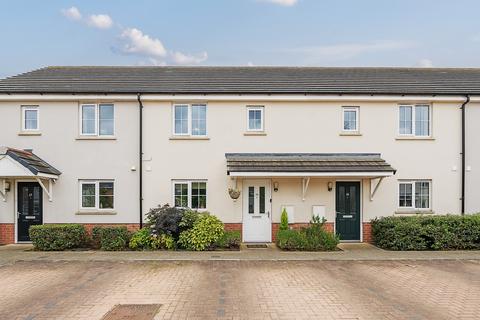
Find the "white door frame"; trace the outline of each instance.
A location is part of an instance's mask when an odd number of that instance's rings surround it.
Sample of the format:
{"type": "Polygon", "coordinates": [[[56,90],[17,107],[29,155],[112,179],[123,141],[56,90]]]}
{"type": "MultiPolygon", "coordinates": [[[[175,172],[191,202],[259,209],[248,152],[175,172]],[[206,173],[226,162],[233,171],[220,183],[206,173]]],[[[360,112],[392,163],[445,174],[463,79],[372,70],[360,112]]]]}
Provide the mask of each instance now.
{"type": "Polygon", "coordinates": [[[243,193],[242,202],[242,236],[243,242],[272,242],[272,196],[271,179],[247,179],[242,181],[242,195],[243,193]],[[247,226],[245,216],[249,215],[248,210],[248,193],[247,189],[250,183],[256,185],[261,183],[264,182],[268,192],[266,192],[266,198],[265,200],[266,204],[265,208],[267,212],[262,219],[267,219],[268,227],[267,233],[264,238],[260,239],[249,239],[247,232],[247,226]]]}
{"type": "MultiPolygon", "coordinates": [[[[39,183],[35,180],[29,179],[17,179],[16,181],[15,179],[14,198],[14,243],[33,243],[30,241],[18,241],[18,183],[21,182],[35,182],[39,183]]],[[[44,224],[44,217],[45,201],[44,192],[42,188],[41,190],[42,202],[42,224],[44,224]]]]}

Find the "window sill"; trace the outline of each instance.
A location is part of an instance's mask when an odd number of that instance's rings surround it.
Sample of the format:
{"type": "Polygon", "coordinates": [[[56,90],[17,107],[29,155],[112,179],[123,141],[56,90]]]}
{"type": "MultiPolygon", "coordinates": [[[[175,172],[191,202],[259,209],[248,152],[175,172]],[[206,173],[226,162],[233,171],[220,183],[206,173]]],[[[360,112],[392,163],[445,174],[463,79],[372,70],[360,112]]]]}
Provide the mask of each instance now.
{"type": "Polygon", "coordinates": [[[112,210],[82,210],[75,213],[77,215],[116,215],[117,213],[116,211],[112,210]]]}
{"type": "Polygon", "coordinates": [[[362,136],[362,134],[358,131],[343,131],[338,134],[341,136],[362,136]]]}
{"type": "Polygon", "coordinates": [[[434,137],[430,137],[412,136],[398,136],[394,139],[399,140],[413,140],[434,141],[435,139],[434,137]]]}
{"type": "Polygon", "coordinates": [[[268,134],[264,131],[248,131],[244,133],[244,136],[265,136],[268,134]]]}
{"type": "Polygon", "coordinates": [[[39,131],[22,131],[17,134],[20,136],[40,136],[43,134],[39,131]]]}
{"type": "Polygon", "coordinates": [[[116,140],[118,139],[114,136],[79,136],[74,139],[76,140],[116,140]]]}
{"type": "Polygon", "coordinates": [[[421,210],[407,209],[405,210],[399,210],[395,211],[395,214],[399,214],[414,215],[420,215],[425,214],[429,215],[434,214],[434,211],[432,210],[421,210]]]}
{"type": "Polygon", "coordinates": [[[210,140],[210,138],[206,136],[172,136],[168,139],[171,140],[210,140]]]}

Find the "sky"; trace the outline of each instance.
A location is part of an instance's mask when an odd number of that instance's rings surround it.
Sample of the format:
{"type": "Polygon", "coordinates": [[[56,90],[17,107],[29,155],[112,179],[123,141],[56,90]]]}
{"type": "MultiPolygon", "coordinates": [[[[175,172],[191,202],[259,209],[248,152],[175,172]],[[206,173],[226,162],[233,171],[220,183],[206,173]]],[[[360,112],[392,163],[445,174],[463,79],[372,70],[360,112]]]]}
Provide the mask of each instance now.
{"type": "Polygon", "coordinates": [[[74,1],[54,0],[0,0],[0,78],[51,65],[227,65],[250,66],[274,65],[303,66],[388,66],[411,67],[480,67],[480,0],[233,0],[78,0],[74,1]]]}

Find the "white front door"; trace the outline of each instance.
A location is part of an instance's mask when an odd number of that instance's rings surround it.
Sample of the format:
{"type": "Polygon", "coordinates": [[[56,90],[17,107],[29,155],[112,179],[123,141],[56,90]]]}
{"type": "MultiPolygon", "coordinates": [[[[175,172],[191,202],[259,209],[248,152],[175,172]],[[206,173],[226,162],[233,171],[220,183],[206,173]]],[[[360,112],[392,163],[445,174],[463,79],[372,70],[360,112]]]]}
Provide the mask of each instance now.
{"type": "Polygon", "coordinates": [[[243,242],[271,242],[271,195],[270,180],[245,180],[243,184],[243,242]]]}

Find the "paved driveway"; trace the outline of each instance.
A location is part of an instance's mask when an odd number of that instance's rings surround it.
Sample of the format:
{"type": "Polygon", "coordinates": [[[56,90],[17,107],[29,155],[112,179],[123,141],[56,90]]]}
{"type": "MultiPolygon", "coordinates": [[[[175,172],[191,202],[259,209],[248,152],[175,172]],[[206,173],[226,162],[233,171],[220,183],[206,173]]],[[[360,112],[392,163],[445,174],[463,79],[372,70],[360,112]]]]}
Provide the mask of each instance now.
{"type": "Polygon", "coordinates": [[[451,261],[329,261],[279,262],[243,261],[163,262],[148,261],[138,262],[61,262],[43,261],[20,262],[0,267],[0,319],[101,319],[115,304],[162,304],[155,319],[399,319],[478,319],[480,315],[480,261],[451,261]]]}

